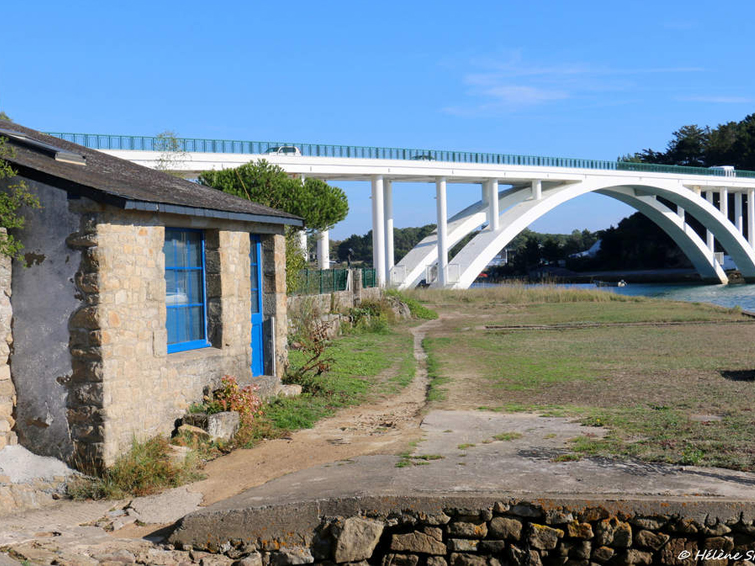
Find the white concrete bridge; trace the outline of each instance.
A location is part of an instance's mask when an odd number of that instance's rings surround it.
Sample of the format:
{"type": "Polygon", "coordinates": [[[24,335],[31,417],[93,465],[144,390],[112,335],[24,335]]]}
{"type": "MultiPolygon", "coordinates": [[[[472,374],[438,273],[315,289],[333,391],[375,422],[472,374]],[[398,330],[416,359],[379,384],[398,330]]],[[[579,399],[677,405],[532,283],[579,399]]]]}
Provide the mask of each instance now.
{"type": "MultiPolygon", "coordinates": [[[[379,284],[409,289],[425,278],[437,287],[468,288],[484,268],[517,234],[558,205],[590,192],[606,195],[625,203],[648,216],[676,242],[706,282],[724,283],[728,280],[714,253],[716,241],[730,255],[746,280],[755,282],[755,172],[716,168],[709,169],[595,160],[410,149],[189,139],[178,139],[180,152],[165,152],[159,138],[54,133],[50,134],[150,167],[166,165],[190,178],[205,170],[230,168],[263,158],[292,174],[332,181],[370,181],[372,190],[373,262],[379,284]],[[399,183],[432,182],[436,188],[437,229],[396,263],[393,254],[393,188],[399,183]],[[447,183],[480,184],[480,198],[449,218],[446,203],[447,183]],[[454,258],[449,258],[449,249],[479,227],[484,227],[454,258]],[[689,214],[707,229],[704,241],[686,220],[689,214]]],[[[327,266],[327,232],[319,236],[318,253],[323,266],[327,266]]]]}

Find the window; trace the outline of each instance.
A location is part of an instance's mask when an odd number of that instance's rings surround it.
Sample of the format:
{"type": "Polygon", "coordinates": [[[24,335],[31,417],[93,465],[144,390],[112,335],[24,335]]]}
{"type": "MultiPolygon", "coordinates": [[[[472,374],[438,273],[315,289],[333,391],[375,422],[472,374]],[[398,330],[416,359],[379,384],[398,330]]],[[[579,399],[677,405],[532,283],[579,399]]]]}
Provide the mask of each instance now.
{"type": "Polygon", "coordinates": [[[167,349],[169,353],[205,347],[210,345],[207,339],[206,317],[204,236],[201,230],[166,228],[164,245],[167,319],[167,349]]]}

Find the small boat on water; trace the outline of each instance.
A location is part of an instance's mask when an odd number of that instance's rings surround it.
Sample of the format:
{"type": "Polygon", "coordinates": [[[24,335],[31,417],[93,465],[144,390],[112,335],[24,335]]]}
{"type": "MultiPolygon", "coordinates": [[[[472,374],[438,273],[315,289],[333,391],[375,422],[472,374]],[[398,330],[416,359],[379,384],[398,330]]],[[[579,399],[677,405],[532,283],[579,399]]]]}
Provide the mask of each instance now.
{"type": "Polygon", "coordinates": [[[613,282],[598,280],[593,280],[594,284],[598,287],[626,287],[628,283],[622,279],[617,282],[613,282]]]}

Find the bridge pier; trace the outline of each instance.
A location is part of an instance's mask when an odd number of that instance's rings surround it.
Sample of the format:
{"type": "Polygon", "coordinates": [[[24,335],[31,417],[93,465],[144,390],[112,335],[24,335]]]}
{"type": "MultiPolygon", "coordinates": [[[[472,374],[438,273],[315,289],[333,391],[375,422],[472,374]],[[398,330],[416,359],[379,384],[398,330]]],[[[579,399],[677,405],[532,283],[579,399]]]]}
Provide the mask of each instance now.
{"type": "MultiPolygon", "coordinates": [[[[713,233],[708,229],[706,229],[706,244],[708,248],[711,252],[715,252],[715,241],[713,233]]],[[[705,196],[706,200],[712,205],[714,201],[713,198],[713,190],[707,190],[705,196]]]]}
{"type": "Polygon", "coordinates": [[[748,242],[751,247],[755,248],[755,190],[751,189],[748,189],[747,194],[747,222],[748,242]]]}
{"type": "MultiPolygon", "coordinates": [[[[385,273],[387,278],[390,278],[392,269],[395,263],[394,252],[393,208],[392,191],[392,181],[385,179],[383,188],[384,198],[384,222],[385,250],[385,273]]],[[[386,283],[391,284],[390,279],[386,283]]]]}
{"type": "Polygon", "coordinates": [[[384,180],[382,175],[376,175],[372,177],[372,213],[373,235],[373,265],[376,271],[377,282],[379,287],[385,287],[385,241],[384,237],[385,221],[384,198],[384,180]]]}
{"type": "Polygon", "coordinates": [[[325,270],[330,268],[329,247],[329,230],[318,231],[316,239],[317,245],[317,255],[318,269],[325,270]]]}
{"type": "Polygon", "coordinates": [[[446,286],[447,282],[448,249],[447,236],[447,211],[446,178],[442,177],[436,180],[436,196],[437,230],[438,268],[437,285],[442,288],[446,286]]]}
{"type": "Polygon", "coordinates": [[[542,181],[538,179],[539,180],[533,180],[531,185],[532,187],[532,198],[535,200],[542,200],[542,181]]]}
{"type": "Polygon", "coordinates": [[[498,196],[499,187],[497,179],[488,180],[488,196],[489,210],[488,214],[490,218],[489,225],[489,229],[492,231],[498,230],[500,224],[499,215],[499,194],[498,196]]]}
{"type": "Polygon", "coordinates": [[[298,232],[299,244],[300,248],[305,261],[309,262],[308,246],[308,242],[306,230],[303,229],[298,232]]]}
{"type": "Polygon", "coordinates": [[[735,224],[739,232],[743,234],[743,201],[742,203],[743,195],[741,192],[735,192],[734,195],[735,217],[735,224]]]}

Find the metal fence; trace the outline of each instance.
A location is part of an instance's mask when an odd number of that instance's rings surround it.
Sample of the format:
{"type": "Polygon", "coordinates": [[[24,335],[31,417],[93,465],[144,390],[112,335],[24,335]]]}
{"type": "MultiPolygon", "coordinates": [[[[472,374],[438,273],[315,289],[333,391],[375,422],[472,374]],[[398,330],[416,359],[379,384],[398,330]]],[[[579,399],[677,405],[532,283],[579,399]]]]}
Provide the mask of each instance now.
{"type": "Polygon", "coordinates": [[[377,286],[376,269],[362,269],[362,288],[372,288],[377,286]]]}
{"type": "Polygon", "coordinates": [[[587,159],[443,150],[314,144],[291,142],[270,142],[190,138],[168,138],[157,136],[129,136],[98,134],[47,132],[52,136],[94,149],[107,150],[176,151],[182,152],[260,154],[275,152],[282,147],[296,147],[302,155],[320,157],[408,160],[430,163],[434,161],[467,163],[555,167],[603,170],[611,170],[701,175],[718,177],[731,176],[755,178],[755,172],[739,170],[732,174],[722,169],[587,159]]]}
{"type": "Polygon", "coordinates": [[[348,278],[348,269],[310,270],[305,268],[301,273],[299,287],[292,294],[302,295],[325,294],[347,290],[348,278]]]}

